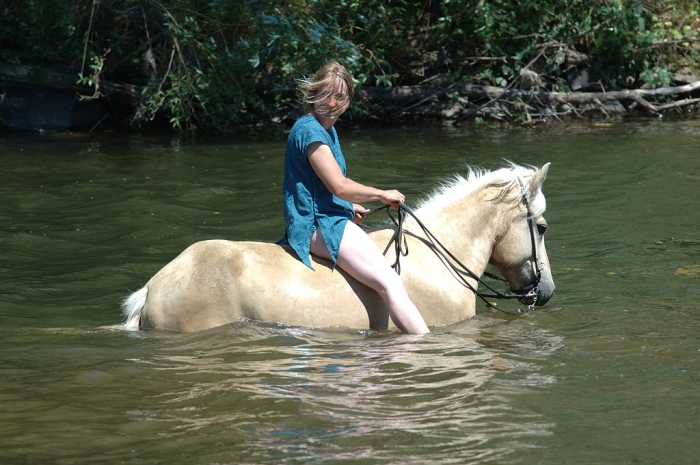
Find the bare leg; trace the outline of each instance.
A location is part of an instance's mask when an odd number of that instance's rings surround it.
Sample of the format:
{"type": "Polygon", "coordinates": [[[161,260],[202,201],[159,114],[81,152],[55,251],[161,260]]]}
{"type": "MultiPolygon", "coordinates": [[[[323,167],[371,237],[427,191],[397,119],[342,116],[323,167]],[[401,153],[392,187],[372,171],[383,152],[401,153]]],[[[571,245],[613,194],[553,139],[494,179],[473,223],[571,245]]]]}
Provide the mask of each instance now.
{"type": "MultiPolygon", "coordinates": [[[[378,292],[387,306],[392,320],[397,327],[406,333],[421,334],[430,332],[422,316],[409,297],[400,276],[391,268],[375,244],[365,232],[354,223],[349,221],[346,226],[338,254],[337,265],[354,278],[378,292]]],[[[323,258],[331,259],[320,230],[316,230],[312,236],[311,245],[311,253],[323,258]]]]}

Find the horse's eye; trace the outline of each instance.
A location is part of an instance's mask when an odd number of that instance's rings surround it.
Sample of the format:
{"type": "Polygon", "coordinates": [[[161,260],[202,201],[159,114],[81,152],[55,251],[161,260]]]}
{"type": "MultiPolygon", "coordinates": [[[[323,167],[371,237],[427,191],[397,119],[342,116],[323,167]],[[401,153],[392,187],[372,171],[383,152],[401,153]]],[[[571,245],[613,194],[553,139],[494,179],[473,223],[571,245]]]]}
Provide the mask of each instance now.
{"type": "Polygon", "coordinates": [[[538,232],[540,235],[544,235],[546,233],[548,226],[546,223],[541,223],[543,224],[537,224],[537,228],[538,232]]]}

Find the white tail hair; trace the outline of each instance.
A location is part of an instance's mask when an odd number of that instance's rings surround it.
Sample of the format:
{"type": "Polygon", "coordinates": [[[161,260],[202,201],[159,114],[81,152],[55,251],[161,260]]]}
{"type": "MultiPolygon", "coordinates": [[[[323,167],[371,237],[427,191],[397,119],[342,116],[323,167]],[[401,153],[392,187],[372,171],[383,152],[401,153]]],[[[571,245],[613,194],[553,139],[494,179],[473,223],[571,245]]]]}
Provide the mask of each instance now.
{"type": "Polygon", "coordinates": [[[139,331],[141,313],[146,301],[148,290],[146,286],[126,297],[122,303],[122,309],[125,317],[125,321],[123,324],[123,329],[139,331]]]}

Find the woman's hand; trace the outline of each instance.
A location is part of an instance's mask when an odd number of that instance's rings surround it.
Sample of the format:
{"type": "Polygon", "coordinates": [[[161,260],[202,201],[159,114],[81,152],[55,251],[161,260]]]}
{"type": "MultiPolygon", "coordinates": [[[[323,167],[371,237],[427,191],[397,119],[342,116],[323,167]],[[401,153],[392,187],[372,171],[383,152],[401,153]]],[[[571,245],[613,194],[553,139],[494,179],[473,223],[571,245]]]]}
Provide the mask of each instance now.
{"type": "Polygon", "coordinates": [[[368,209],[358,204],[353,204],[354,214],[355,212],[354,219],[354,223],[358,224],[359,225],[365,218],[366,214],[370,212],[370,209],[368,209]]]}
{"type": "Polygon", "coordinates": [[[405,197],[402,193],[397,190],[387,190],[383,191],[379,199],[382,203],[390,205],[398,210],[398,203],[400,202],[404,203],[405,197]]]}

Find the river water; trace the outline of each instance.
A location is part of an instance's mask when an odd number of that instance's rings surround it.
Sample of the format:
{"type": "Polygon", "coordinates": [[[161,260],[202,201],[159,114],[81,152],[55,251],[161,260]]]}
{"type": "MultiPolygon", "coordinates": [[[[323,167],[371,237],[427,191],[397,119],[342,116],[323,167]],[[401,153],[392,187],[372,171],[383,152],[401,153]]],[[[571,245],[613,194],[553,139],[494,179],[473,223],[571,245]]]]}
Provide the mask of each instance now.
{"type": "Polygon", "coordinates": [[[472,165],[492,169],[506,160],[535,165],[553,162],[543,189],[548,201],[547,246],[558,292],[549,304],[523,316],[506,316],[480,306],[475,319],[438,329],[422,339],[394,333],[360,332],[342,328],[306,329],[245,321],[195,334],[152,332],[129,333],[102,328],[122,321],[118,303],[192,242],[211,238],[276,241],[283,232],[281,194],[284,138],[258,140],[198,138],[194,140],[119,134],[23,136],[0,134],[0,463],[276,464],[337,463],[370,464],[687,464],[700,462],[700,120],[644,121],[570,122],[528,130],[483,126],[460,129],[417,127],[339,130],[352,178],[364,183],[403,190],[410,205],[440,182],[472,165]]]}

